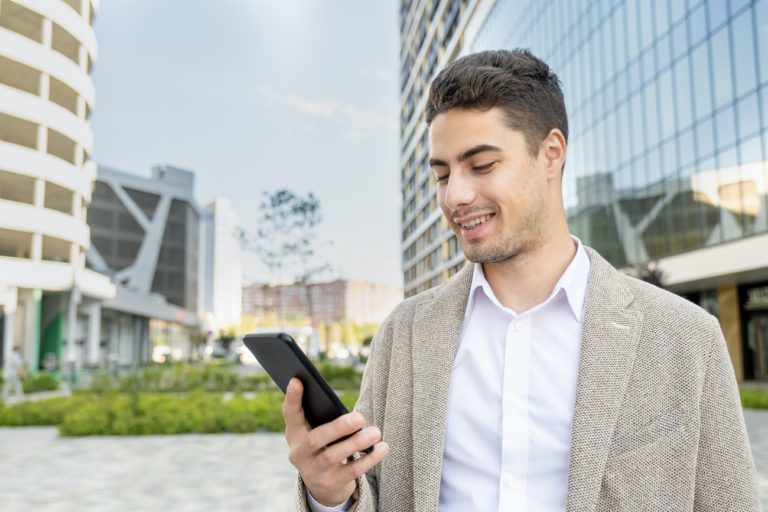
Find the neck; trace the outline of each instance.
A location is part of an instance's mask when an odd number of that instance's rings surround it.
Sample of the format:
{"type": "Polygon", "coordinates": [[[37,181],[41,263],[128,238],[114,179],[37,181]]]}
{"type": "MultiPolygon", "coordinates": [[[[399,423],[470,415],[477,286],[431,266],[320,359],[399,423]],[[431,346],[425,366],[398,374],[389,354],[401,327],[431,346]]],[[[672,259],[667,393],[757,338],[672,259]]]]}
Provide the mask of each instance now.
{"type": "Polygon", "coordinates": [[[501,304],[517,313],[521,314],[546,300],[576,254],[576,246],[565,225],[533,249],[501,262],[483,264],[483,272],[494,293],[501,304]]]}

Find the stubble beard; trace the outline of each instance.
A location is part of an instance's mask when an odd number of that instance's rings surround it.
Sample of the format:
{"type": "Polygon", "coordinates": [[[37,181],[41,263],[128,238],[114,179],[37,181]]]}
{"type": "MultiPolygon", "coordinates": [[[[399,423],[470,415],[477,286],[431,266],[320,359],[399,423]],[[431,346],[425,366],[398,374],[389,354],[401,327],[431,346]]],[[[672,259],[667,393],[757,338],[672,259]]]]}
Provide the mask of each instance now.
{"type": "Polygon", "coordinates": [[[497,263],[514,260],[533,252],[543,243],[543,226],[549,212],[541,190],[537,187],[530,187],[530,191],[532,195],[528,205],[527,214],[520,221],[520,226],[512,231],[503,232],[499,239],[484,242],[478,241],[466,241],[457,233],[459,239],[461,243],[463,252],[468,260],[474,263],[497,263]]]}

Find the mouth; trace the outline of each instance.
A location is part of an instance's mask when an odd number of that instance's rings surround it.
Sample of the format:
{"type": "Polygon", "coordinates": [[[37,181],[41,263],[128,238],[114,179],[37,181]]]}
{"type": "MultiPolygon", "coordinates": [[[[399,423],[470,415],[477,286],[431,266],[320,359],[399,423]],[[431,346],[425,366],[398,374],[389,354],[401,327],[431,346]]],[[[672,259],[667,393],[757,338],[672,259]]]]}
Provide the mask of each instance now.
{"type": "Polygon", "coordinates": [[[463,222],[453,221],[458,225],[465,231],[472,231],[476,229],[487,222],[492,218],[494,214],[487,214],[482,216],[471,219],[463,222]]]}
{"type": "Polygon", "coordinates": [[[489,213],[472,219],[460,221],[454,219],[454,221],[461,229],[462,234],[465,236],[470,236],[481,232],[488,223],[496,214],[489,213]]]}

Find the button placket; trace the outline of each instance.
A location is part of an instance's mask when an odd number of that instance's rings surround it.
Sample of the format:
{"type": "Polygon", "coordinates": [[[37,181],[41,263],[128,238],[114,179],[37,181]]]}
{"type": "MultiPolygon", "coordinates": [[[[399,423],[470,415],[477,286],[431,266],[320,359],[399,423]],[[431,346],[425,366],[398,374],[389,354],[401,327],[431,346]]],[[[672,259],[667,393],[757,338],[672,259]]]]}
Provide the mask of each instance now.
{"type": "Polygon", "coordinates": [[[514,318],[510,323],[507,330],[504,369],[503,408],[502,458],[499,499],[500,510],[524,506],[526,494],[524,480],[527,475],[527,467],[529,436],[528,403],[527,395],[529,384],[530,337],[526,319],[514,318]]]}

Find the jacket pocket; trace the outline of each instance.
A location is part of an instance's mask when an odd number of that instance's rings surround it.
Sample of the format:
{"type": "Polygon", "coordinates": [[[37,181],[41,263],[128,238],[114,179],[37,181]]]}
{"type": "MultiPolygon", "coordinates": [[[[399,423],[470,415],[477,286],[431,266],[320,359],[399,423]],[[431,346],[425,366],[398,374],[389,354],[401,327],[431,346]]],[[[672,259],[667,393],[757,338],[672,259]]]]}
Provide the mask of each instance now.
{"type": "Polygon", "coordinates": [[[644,427],[615,439],[611,447],[604,473],[597,506],[594,512],[690,512],[693,508],[694,489],[698,436],[693,422],[682,422],[678,412],[665,412],[644,427]]]}
{"type": "Polygon", "coordinates": [[[610,454],[616,456],[651,445],[676,433],[687,428],[692,420],[691,413],[682,406],[675,406],[663,412],[652,419],[642,424],[622,429],[617,428],[621,433],[612,439],[610,454]]]}

